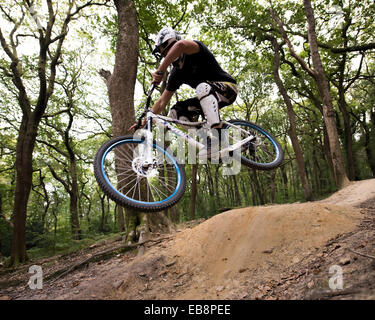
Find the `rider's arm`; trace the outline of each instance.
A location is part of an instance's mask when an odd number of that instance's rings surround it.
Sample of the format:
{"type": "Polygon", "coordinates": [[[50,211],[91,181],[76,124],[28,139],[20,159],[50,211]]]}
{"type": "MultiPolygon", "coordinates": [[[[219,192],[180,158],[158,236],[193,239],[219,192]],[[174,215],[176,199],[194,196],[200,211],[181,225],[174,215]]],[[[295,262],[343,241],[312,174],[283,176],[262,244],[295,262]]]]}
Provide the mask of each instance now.
{"type": "Polygon", "coordinates": [[[190,40],[180,40],[174,44],[171,48],[166,56],[156,71],[163,72],[163,74],[168,67],[168,66],[172,64],[172,62],[176,60],[182,54],[190,55],[193,54],[197,53],[201,50],[200,49],[199,45],[195,42],[190,40]]]}
{"type": "MultiPolygon", "coordinates": [[[[175,92],[167,91],[169,90],[164,90],[163,94],[161,96],[155,103],[152,108],[152,112],[156,114],[158,114],[162,111],[163,111],[165,107],[166,107],[174,93],[175,92]]],[[[129,131],[136,130],[134,129],[138,128],[138,124],[136,123],[132,125],[128,130],[129,131]]],[[[143,128],[144,127],[146,123],[146,119],[143,119],[142,123],[141,124],[141,128],[143,128]]]]}
{"type": "Polygon", "coordinates": [[[158,114],[162,112],[165,108],[169,102],[174,93],[174,92],[166,90],[164,90],[162,95],[160,97],[155,103],[152,108],[153,113],[158,114]]]}

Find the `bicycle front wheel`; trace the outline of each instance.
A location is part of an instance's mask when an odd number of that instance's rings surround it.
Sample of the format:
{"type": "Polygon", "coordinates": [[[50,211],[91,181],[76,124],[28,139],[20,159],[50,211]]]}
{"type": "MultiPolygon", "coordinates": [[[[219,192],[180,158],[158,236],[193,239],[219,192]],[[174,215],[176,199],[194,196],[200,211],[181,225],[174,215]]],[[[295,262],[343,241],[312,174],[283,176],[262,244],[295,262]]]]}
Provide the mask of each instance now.
{"type": "MultiPolygon", "coordinates": [[[[225,126],[228,131],[229,140],[233,139],[235,137],[240,140],[247,138],[251,135],[253,138],[247,143],[241,147],[241,163],[247,166],[260,170],[271,170],[277,167],[282,163],[284,155],[283,151],[279,143],[274,136],[256,124],[242,120],[231,120],[227,122],[235,126],[225,126]]],[[[231,145],[236,141],[229,141],[231,145]]]]}
{"type": "Polygon", "coordinates": [[[172,154],[162,148],[154,142],[152,146],[152,163],[145,162],[142,157],[142,148],[145,148],[146,144],[144,140],[135,138],[132,136],[124,136],[111,139],[100,148],[95,156],[94,167],[95,176],[99,185],[105,194],[118,204],[130,208],[145,212],[154,212],[163,210],[173,206],[179,201],[185,191],[186,179],[185,169],[179,164],[172,154]]]}

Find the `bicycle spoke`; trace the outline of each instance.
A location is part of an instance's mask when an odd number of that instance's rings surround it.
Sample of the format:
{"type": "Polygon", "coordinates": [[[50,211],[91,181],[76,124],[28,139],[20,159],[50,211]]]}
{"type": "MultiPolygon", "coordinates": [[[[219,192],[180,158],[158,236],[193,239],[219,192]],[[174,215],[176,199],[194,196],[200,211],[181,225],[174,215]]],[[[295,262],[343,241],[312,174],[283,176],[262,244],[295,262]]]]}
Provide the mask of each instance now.
{"type": "Polygon", "coordinates": [[[165,193],[154,185],[149,185],[154,188],[152,189],[158,194],[159,198],[159,199],[163,199],[165,197],[166,199],[167,195],[165,193]]]}
{"type": "Polygon", "coordinates": [[[241,140],[246,138],[250,135],[256,137],[251,142],[243,146],[242,147],[241,155],[247,159],[256,163],[262,163],[266,164],[270,163],[276,159],[276,151],[274,146],[269,138],[261,132],[249,126],[244,123],[234,124],[239,128],[230,127],[228,135],[229,143],[233,144],[236,142],[234,138],[235,136],[235,130],[241,130],[240,134],[241,140]],[[248,131],[248,134],[244,133],[242,130],[248,131]]]}
{"type": "MultiPolygon", "coordinates": [[[[118,190],[121,192],[123,191],[121,190],[123,190],[131,183],[138,178],[136,176],[136,178],[132,180],[118,190]]],[[[124,179],[120,182],[119,183],[121,186],[121,183],[124,179]]]]}
{"type": "Polygon", "coordinates": [[[173,192],[173,188],[172,190],[168,188],[168,185],[161,180],[159,181],[165,186],[167,190],[173,192]]]}
{"type": "Polygon", "coordinates": [[[137,141],[115,145],[107,155],[104,164],[104,171],[110,183],[114,186],[116,186],[116,190],[127,198],[139,201],[145,201],[148,203],[157,201],[158,202],[168,198],[175,193],[178,183],[178,173],[176,165],[166,163],[165,154],[153,145],[152,156],[157,161],[156,165],[142,166],[142,155],[145,145],[137,141]]]}

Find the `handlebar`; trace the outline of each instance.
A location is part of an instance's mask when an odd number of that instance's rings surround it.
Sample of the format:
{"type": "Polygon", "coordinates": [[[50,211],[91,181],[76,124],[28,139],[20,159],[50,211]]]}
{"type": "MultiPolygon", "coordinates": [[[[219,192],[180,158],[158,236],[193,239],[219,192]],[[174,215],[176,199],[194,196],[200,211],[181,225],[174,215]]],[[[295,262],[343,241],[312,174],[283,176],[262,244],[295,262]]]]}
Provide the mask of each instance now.
{"type": "MultiPolygon", "coordinates": [[[[151,95],[153,91],[157,86],[158,85],[154,82],[152,82],[149,88],[148,93],[148,97],[151,96],[151,95]]],[[[163,75],[163,72],[158,71],[157,74],[159,75],[163,75]]]]}

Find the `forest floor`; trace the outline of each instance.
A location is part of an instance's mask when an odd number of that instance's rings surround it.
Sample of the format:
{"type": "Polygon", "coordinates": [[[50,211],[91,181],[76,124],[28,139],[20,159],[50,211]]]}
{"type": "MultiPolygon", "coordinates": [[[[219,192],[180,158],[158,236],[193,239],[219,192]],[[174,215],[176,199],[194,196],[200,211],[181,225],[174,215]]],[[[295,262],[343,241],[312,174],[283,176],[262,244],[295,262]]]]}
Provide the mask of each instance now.
{"type": "Polygon", "coordinates": [[[139,250],[125,250],[133,247],[126,247],[120,237],[105,241],[73,254],[34,261],[11,272],[4,268],[0,268],[0,300],[90,299],[94,300],[123,299],[132,300],[149,299],[153,300],[216,299],[240,300],[245,299],[271,300],[300,299],[375,299],[375,179],[355,182],[324,200],[312,202],[244,208],[224,212],[204,221],[197,221],[178,226],[177,231],[167,235],[155,235],[150,241],[143,244],[145,254],[137,255],[139,250]],[[42,266],[44,279],[42,290],[31,290],[27,282],[31,276],[28,272],[30,264],[42,266]],[[116,246],[121,247],[116,254],[107,257],[101,253],[116,246]],[[342,287],[333,277],[341,275],[342,287]]]}

